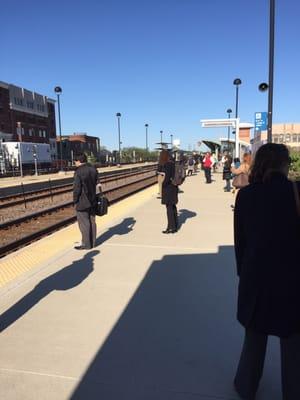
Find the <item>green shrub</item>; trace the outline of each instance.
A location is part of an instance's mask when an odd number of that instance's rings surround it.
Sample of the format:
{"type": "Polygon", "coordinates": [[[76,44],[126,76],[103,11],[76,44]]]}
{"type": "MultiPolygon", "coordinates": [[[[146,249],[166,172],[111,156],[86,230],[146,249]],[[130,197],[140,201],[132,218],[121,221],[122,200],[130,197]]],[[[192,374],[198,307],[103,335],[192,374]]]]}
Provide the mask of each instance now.
{"type": "Polygon", "coordinates": [[[291,152],[290,156],[291,156],[290,176],[291,180],[292,179],[300,180],[300,152],[291,152]]]}

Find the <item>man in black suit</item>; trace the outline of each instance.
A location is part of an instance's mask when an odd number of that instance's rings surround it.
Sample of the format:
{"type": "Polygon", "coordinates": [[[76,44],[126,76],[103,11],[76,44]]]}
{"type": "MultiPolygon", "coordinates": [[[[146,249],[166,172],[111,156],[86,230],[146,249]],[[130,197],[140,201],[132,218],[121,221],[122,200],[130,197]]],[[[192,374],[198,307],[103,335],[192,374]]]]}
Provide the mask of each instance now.
{"type": "Polygon", "coordinates": [[[82,250],[90,249],[95,246],[96,238],[95,206],[96,204],[96,186],[98,182],[98,173],[96,168],[87,163],[87,159],[85,154],[80,154],[75,157],[75,164],[77,168],[74,176],[73,197],[78,223],[82,236],[82,244],[79,246],[75,246],[75,249],[82,250]]]}

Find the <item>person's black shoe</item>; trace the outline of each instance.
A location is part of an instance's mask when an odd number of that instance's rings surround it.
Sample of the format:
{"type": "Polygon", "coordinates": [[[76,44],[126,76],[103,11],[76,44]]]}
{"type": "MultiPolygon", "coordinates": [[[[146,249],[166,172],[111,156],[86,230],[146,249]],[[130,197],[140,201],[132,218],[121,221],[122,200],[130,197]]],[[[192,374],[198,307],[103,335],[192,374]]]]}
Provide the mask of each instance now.
{"type": "Polygon", "coordinates": [[[171,230],[167,229],[161,232],[164,234],[168,234],[171,233],[171,230]]]}
{"type": "Polygon", "coordinates": [[[87,247],[80,245],[79,246],[75,246],[74,249],[79,250],[90,250],[91,248],[92,247],[87,247]]]}

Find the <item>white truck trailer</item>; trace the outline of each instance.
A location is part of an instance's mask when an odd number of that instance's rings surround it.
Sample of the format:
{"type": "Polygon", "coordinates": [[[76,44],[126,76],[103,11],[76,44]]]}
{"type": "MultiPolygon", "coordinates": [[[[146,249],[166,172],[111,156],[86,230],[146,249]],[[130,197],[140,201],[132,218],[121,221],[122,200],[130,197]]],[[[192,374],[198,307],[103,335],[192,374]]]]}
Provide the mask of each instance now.
{"type": "Polygon", "coordinates": [[[35,159],[38,164],[51,164],[51,153],[49,144],[40,143],[18,142],[3,142],[2,145],[6,159],[12,167],[19,167],[19,163],[22,162],[22,165],[29,167],[30,165],[35,166],[35,159]]]}

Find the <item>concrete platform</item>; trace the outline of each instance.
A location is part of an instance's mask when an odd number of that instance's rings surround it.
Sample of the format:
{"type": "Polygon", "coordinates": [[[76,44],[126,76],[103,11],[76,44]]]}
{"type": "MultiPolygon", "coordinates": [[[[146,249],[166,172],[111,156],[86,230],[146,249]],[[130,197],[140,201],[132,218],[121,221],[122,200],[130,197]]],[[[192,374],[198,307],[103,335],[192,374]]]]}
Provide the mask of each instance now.
{"type": "MultiPolygon", "coordinates": [[[[235,319],[237,283],[233,251],[232,212],[230,206],[234,196],[223,192],[223,183],[217,174],[215,183],[208,185],[203,184],[203,175],[199,174],[188,179],[183,186],[179,204],[181,228],[176,235],[162,235],[166,222],[165,210],[152,188],[111,210],[113,216],[101,221],[97,249],[87,252],[79,252],[71,248],[75,239],[75,226],[64,230],[66,243],[29,271],[20,274],[2,286],[0,293],[1,311],[0,326],[2,330],[0,338],[0,398],[7,400],[87,400],[91,399],[116,400],[235,400],[239,399],[231,386],[242,343],[242,330],[235,319]]],[[[264,377],[257,400],[281,400],[278,342],[274,339],[270,343],[264,377]]],[[[43,240],[54,247],[57,235],[43,240]]],[[[35,243],[25,251],[37,251],[35,243]]]]}

